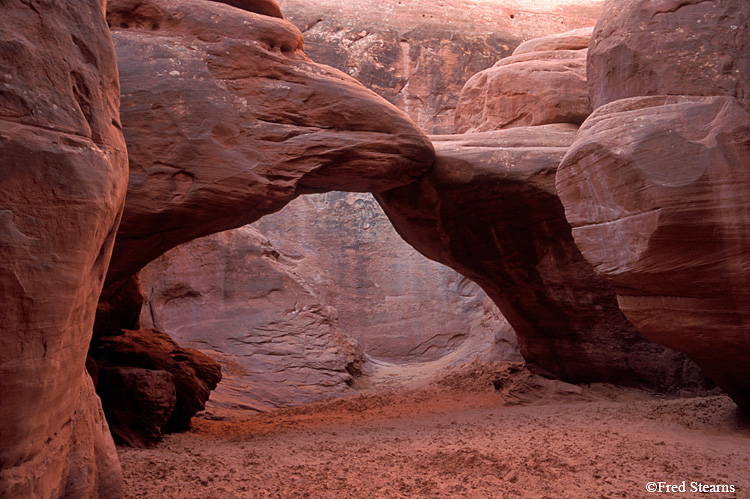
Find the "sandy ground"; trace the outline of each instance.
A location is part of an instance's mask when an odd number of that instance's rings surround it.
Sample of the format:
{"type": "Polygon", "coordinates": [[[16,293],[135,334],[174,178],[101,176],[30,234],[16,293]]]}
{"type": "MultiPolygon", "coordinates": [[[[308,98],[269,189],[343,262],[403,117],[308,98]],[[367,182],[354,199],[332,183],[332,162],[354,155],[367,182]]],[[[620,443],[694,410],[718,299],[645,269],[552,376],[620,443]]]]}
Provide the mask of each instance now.
{"type": "Polygon", "coordinates": [[[750,498],[750,422],[725,395],[673,399],[643,391],[600,385],[581,387],[540,379],[514,364],[475,362],[430,374],[417,367],[407,377],[386,366],[363,382],[357,396],[263,414],[205,415],[195,419],[192,431],[167,437],[153,449],[119,449],[128,497],[169,498],[410,498],[414,497],[467,498],[586,498],[721,497],[750,498]],[[648,482],[661,482],[679,487],[677,492],[648,493],[648,482]],[[700,486],[734,486],[735,493],[690,492],[700,486]],[[500,390],[495,390],[490,380],[501,377],[500,390]],[[678,491],[684,480],[685,492],[678,491]]]}

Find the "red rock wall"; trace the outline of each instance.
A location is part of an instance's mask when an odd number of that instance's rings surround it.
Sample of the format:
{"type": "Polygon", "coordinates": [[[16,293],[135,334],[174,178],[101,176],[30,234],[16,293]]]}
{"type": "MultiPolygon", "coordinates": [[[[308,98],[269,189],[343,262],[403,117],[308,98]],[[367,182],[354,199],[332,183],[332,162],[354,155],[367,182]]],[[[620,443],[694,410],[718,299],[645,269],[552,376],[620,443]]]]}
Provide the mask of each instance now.
{"type": "Polygon", "coordinates": [[[3,304],[0,327],[0,497],[116,498],[122,494],[121,475],[115,449],[85,365],[98,297],[101,290],[125,197],[127,161],[119,117],[119,88],[113,47],[99,0],[85,0],[29,3],[14,0],[3,2],[0,23],[0,250],[0,298],[3,304]]]}
{"type": "Polygon", "coordinates": [[[184,345],[199,349],[221,362],[225,378],[211,397],[210,410],[245,408],[264,410],[309,402],[328,396],[351,393],[350,385],[365,359],[398,363],[423,362],[440,358],[461,348],[469,359],[478,354],[485,358],[519,359],[514,334],[479,287],[450,269],[422,257],[400,239],[370,194],[336,193],[300,197],[278,213],[266,216],[256,224],[195,240],[171,251],[146,267],[141,274],[147,299],[141,318],[141,326],[162,328],[184,345]]]}
{"type": "Polygon", "coordinates": [[[551,34],[594,25],[601,9],[602,0],[556,0],[552,1],[464,0],[421,1],[417,0],[383,0],[360,2],[341,0],[325,0],[312,3],[302,0],[278,0],[284,15],[302,31],[305,37],[305,51],[313,60],[342,70],[402,109],[427,133],[438,134],[455,133],[454,116],[460,91],[470,76],[489,67],[508,55],[523,41],[551,34]]]}
{"type": "Polygon", "coordinates": [[[400,363],[421,362],[437,359],[456,349],[470,336],[486,337],[487,354],[500,358],[517,356],[514,336],[494,305],[476,284],[447,267],[425,258],[403,241],[371,195],[335,192],[297,199],[281,212],[263,218],[254,225],[267,236],[280,251],[295,258],[296,271],[316,288],[325,301],[337,309],[342,332],[356,339],[368,355],[381,360],[400,363]]]}
{"type": "Polygon", "coordinates": [[[646,337],[687,354],[746,411],[750,410],[750,299],[747,283],[750,278],[750,213],[747,202],[750,185],[750,122],[748,92],[750,65],[749,11],[745,1],[722,0],[701,2],[668,0],[661,2],[609,1],[594,33],[588,64],[590,91],[596,111],[587,119],[557,173],[557,186],[578,247],[601,276],[616,287],[620,308],[646,337]]]}

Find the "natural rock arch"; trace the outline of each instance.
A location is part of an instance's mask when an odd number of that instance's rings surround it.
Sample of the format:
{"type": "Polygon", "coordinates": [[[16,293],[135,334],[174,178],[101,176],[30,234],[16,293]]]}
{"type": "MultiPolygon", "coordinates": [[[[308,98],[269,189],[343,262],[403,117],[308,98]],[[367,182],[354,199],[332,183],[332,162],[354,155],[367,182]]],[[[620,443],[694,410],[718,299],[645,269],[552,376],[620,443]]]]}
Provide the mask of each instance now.
{"type": "MultiPolygon", "coordinates": [[[[145,263],[168,248],[204,233],[240,225],[278,208],[298,194],[333,189],[376,191],[385,204],[405,202],[400,198],[410,188],[426,198],[428,231],[444,223],[446,212],[427,212],[441,203],[440,186],[492,177],[447,167],[451,145],[442,149],[447,162],[430,170],[435,155],[430,141],[397,110],[383,102],[344,75],[308,61],[302,52],[302,35],[282,20],[193,1],[109,2],[118,49],[144,49],[151,57],[123,55],[123,84],[133,85],[126,91],[122,116],[141,116],[130,124],[132,183],[129,193],[133,208],[126,216],[111,269],[110,285],[131,277],[145,263]],[[128,80],[127,64],[151,66],[128,80]]],[[[1,133],[13,175],[6,178],[7,199],[14,201],[5,218],[4,246],[14,263],[1,282],[22,285],[3,289],[15,312],[7,316],[4,339],[17,348],[2,348],[2,492],[15,495],[89,497],[119,495],[119,469],[105,425],[83,367],[95,300],[102,283],[123,199],[124,153],[117,114],[117,78],[107,30],[99,16],[102,3],[95,1],[39,6],[43,11],[25,17],[28,7],[11,1],[2,34],[13,33],[20,25],[30,33],[28,38],[10,43],[2,64],[19,71],[4,109],[1,133]],[[29,204],[30,184],[52,195],[35,198],[47,211],[39,211],[29,204]],[[55,78],[39,83],[28,71],[42,66],[55,78]],[[57,219],[77,235],[61,239],[59,228],[43,222],[57,219]],[[43,152],[30,161],[25,149],[30,143],[43,152]],[[24,91],[23,85],[35,85],[35,92],[24,91]],[[44,259],[55,254],[56,267],[44,259]],[[26,393],[35,394],[28,407],[26,393]],[[29,102],[28,94],[43,97],[29,102]],[[50,290],[53,283],[60,300],[50,290]]],[[[438,258],[455,259],[454,251],[473,262],[474,257],[444,231],[437,231],[446,244],[437,248],[438,258]]],[[[539,168],[532,182],[548,192],[553,169],[539,168]]],[[[490,138],[512,150],[515,139],[507,136],[490,138]]],[[[420,217],[407,217],[401,232],[424,236],[425,232],[412,232],[407,225],[420,217]]],[[[466,138],[483,144],[487,137],[466,138]]]]}
{"type": "MultiPolygon", "coordinates": [[[[431,170],[435,154],[430,140],[401,112],[339,71],[314,64],[303,55],[301,34],[287,21],[238,11],[222,5],[196,1],[152,0],[148,3],[111,2],[109,18],[118,55],[123,92],[122,118],[129,147],[131,174],[127,203],[108,276],[112,289],[156,256],[185,240],[245,224],[276,210],[301,193],[331,190],[374,191],[404,237],[430,258],[446,263],[476,280],[487,290],[518,332],[524,356],[542,372],[571,381],[609,381],[641,386],[674,387],[689,381],[695,368],[683,366],[684,358],[643,339],[619,312],[612,288],[597,278],[575,247],[554,190],[554,171],[575,134],[575,125],[493,133],[464,139],[439,139],[443,159],[431,170]],[[525,230],[501,228],[508,219],[491,215],[496,206],[524,206],[529,219],[525,230]],[[491,195],[472,196],[470,190],[485,188],[491,195]],[[470,220],[474,208],[489,215],[470,220]],[[421,213],[442,205],[440,214],[421,213]],[[632,352],[641,352],[642,360],[633,361],[632,352]],[[245,22],[256,27],[248,33],[245,22]]],[[[555,40],[542,43],[542,48],[586,49],[577,32],[558,48],[555,40]]],[[[577,72],[574,87],[584,84],[577,72]]]]}

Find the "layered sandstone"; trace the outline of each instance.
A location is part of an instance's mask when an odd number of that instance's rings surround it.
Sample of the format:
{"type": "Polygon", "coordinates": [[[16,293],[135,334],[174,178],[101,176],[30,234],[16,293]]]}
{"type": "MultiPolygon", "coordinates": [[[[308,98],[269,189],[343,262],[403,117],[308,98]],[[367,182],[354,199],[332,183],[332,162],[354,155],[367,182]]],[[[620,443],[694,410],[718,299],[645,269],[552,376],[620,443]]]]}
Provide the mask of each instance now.
{"type": "Polygon", "coordinates": [[[243,225],[275,211],[301,193],[330,190],[379,191],[408,183],[429,168],[434,157],[430,141],[403,113],[343,73],[309,60],[302,50],[303,36],[292,24],[281,19],[247,12],[219,3],[190,0],[112,0],[108,6],[108,20],[113,30],[122,87],[122,117],[130,163],[128,197],[107,281],[114,283],[133,274],[154,258],[180,243],[208,234],[243,225]]]}
{"type": "Polygon", "coordinates": [[[25,497],[112,498],[122,493],[120,468],[115,449],[85,365],[97,301],[106,271],[125,196],[127,161],[119,117],[119,91],[115,54],[99,0],[24,3],[14,0],[3,3],[0,24],[0,238],[0,299],[4,307],[0,320],[0,497],[25,497]]]}
{"type": "Polygon", "coordinates": [[[459,133],[488,131],[514,127],[564,123],[581,124],[592,111],[586,81],[586,55],[592,28],[583,28],[572,32],[531,40],[518,47],[512,56],[501,59],[493,66],[472,76],[461,90],[456,110],[455,120],[456,128],[459,133]]]}
{"type": "Polygon", "coordinates": [[[295,259],[278,252],[268,239],[250,226],[188,242],[164,255],[145,268],[142,274],[146,299],[141,320],[142,327],[155,327],[166,331],[181,344],[202,351],[222,364],[223,380],[211,396],[210,407],[214,409],[246,409],[262,411],[316,401],[322,398],[350,393],[350,387],[364,360],[356,342],[341,334],[335,309],[325,303],[312,283],[304,280],[296,271],[295,259]]]}
{"type": "Polygon", "coordinates": [[[352,2],[345,0],[324,0],[313,3],[302,0],[278,0],[284,15],[304,33],[306,51],[313,60],[335,67],[348,73],[403,110],[426,132],[434,134],[454,133],[454,116],[459,95],[464,84],[470,76],[490,67],[500,59],[511,54],[518,45],[527,40],[593,25],[598,17],[603,2],[599,0],[446,0],[426,2],[415,0],[380,0],[364,2],[352,2]]]}
{"type": "Polygon", "coordinates": [[[578,247],[602,277],[615,286],[621,309],[646,337],[686,353],[746,411],[750,411],[750,334],[750,294],[746,286],[750,275],[750,214],[747,209],[747,194],[750,189],[750,118],[747,99],[750,37],[747,30],[750,14],[742,1],[683,2],[628,2],[609,2],[594,35],[588,64],[592,99],[598,110],[586,121],[557,174],[557,186],[578,247]]]}
{"type": "Polygon", "coordinates": [[[522,355],[535,371],[574,382],[598,381],[671,389],[702,384],[702,378],[692,363],[682,355],[644,339],[619,310],[613,286],[597,277],[576,246],[555,188],[555,174],[559,163],[577,134],[577,127],[570,124],[557,124],[451,136],[432,136],[438,156],[435,167],[418,181],[405,187],[378,194],[378,198],[399,233],[420,252],[455,269],[480,284],[494,301],[516,331],[522,355]]]}

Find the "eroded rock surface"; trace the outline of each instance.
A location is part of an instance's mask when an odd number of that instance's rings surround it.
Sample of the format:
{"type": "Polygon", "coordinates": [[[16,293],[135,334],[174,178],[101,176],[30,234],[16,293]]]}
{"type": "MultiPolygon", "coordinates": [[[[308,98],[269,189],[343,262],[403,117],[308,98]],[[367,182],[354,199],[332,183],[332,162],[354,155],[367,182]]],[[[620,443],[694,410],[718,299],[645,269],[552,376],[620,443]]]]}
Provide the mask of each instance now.
{"type": "Polygon", "coordinates": [[[302,51],[303,36],[291,23],[277,18],[251,13],[218,3],[195,0],[111,0],[107,8],[116,48],[123,94],[121,112],[130,161],[130,178],[127,201],[107,281],[116,282],[133,274],[152,259],[180,243],[215,232],[244,225],[277,210],[301,193],[330,190],[379,191],[408,183],[429,168],[435,155],[428,139],[403,113],[340,71],[310,61],[302,51]]]}
{"type": "Polygon", "coordinates": [[[0,497],[116,498],[122,494],[122,480],[116,452],[91,381],[84,367],[96,307],[124,200],[127,175],[125,145],[119,125],[119,91],[114,52],[99,1],[91,0],[29,3],[15,0],[3,2],[0,23],[0,253],[0,300],[4,306],[0,320],[0,497]]]}
{"type": "Polygon", "coordinates": [[[304,34],[306,51],[313,60],[330,65],[348,73],[403,110],[426,132],[434,134],[454,134],[454,115],[460,91],[470,76],[491,66],[525,40],[594,25],[604,2],[597,0],[516,1],[512,0],[380,0],[364,2],[351,2],[347,0],[323,0],[313,3],[303,0],[278,0],[283,12],[304,34]]]}
{"type": "Polygon", "coordinates": [[[589,39],[593,28],[584,28],[576,31],[529,41],[519,46],[512,56],[501,59],[493,66],[472,76],[461,90],[455,116],[456,128],[459,133],[488,131],[514,127],[564,123],[581,124],[592,111],[586,81],[586,56],[589,39]]]}
{"type": "Polygon", "coordinates": [[[594,34],[589,65],[594,103],[600,106],[586,122],[558,172],[557,186],[578,246],[600,275],[615,286],[621,309],[646,337],[686,353],[746,411],[750,412],[750,295],[747,285],[750,275],[750,214],[747,202],[750,180],[750,118],[747,98],[749,53],[748,10],[742,1],[666,2],[610,2],[594,34]]]}
{"type": "Polygon", "coordinates": [[[263,218],[254,225],[273,242],[274,246],[294,262],[295,271],[316,288],[326,302],[337,309],[339,322],[344,333],[355,338],[369,356],[390,362],[409,363],[435,360],[456,349],[470,336],[486,337],[488,353],[494,349],[496,358],[511,359],[517,349],[514,337],[492,302],[476,284],[452,270],[417,253],[398,235],[376,201],[368,194],[332,192],[327,194],[301,197],[279,212],[263,218]]]}
{"type": "Polygon", "coordinates": [[[656,2],[624,1],[608,1],[594,32],[588,66],[588,78],[594,108],[619,99],[638,96],[663,95],[731,96],[737,98],[747,110],[750,91],[750,38],[748,34],[748,5],[741,0],[663,0],[656,2]]]}
{"type": "Polygon", "coordinates": [[[181,431],[188,429],[190,420],[198,411],[203,410],[211,392],[222,378],[220,366],[208,356],[195,350],[181,347],[164,332],[153,329],[122,330],[117,334],[95,339],[89,352],[97,365],[98,388],[113,432],[120,442],[136,446],[143,446],[160,437],[162,432],[181,431]],[[133,404],[123,403],[123,398],[133,398],[133,404]],[[111,392],[115,388],[122,391],[111,392]]]}
{"type": "Polygon", "coordinates": [[[417,182],[405,187],[378,194],[378,198],[399,233],[411,244],[427,256],[450,266],[479,283],[493,299],[515,330],[523,356],[533,370],[574,382],[600,381],[671,389],[703,384],[703,377],[691,361],[680,354],[644,339],[619,310],[613,286],[597,277],[576,246],[555,188],[555,174],[559,163],[578,132],[575,125],[546,125],[472,134],[432,137],[437,153],[436,166],[417,182]]]}
{"type": "Polygon", "coordinates": [[[311,402],[326,397],[350,393],[349,386],[363,363],[362,353],[355,341],[341,334],[336,309],[326,304],[314,286],[298,274],[294,259],[277,251],[267,239],[250,226],[188,242],[164,255],[145,268],[142,274],[147,301],[141,319],[141,326],[152,326],[168,331],[180,344],[200,350],[221,363],[224,376],[222,382],[211,396],[210,408],[265,410],[311,402]]]}

